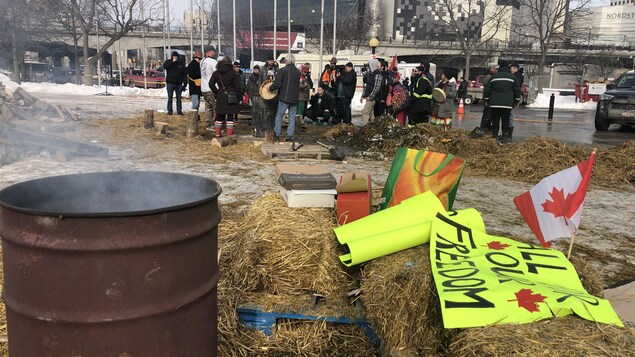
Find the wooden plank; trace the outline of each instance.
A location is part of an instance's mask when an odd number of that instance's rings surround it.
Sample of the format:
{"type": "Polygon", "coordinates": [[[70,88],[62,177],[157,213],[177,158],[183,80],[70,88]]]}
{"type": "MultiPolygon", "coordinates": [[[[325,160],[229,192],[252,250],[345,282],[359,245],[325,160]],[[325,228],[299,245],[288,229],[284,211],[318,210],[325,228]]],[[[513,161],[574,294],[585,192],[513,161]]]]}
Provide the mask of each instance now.
{"type": "Polygon", "coordinates": [[[318,145],[306,145],[293,152],[291,148],[292,144],[290,143],[278,144],[262,144],[260,149],[264,156],[269,159],[288,160],[303,160],[307,159],[314,160],[320,160],[333,159],[328,150],[318,145]]]}

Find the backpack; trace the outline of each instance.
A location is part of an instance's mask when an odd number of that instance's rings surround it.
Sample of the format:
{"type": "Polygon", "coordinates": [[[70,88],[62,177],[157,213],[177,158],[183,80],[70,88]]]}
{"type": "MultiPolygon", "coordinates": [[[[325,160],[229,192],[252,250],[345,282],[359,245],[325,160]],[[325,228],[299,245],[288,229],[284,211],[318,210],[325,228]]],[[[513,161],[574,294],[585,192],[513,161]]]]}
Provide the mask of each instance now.
{"type": "Polygon", "coordinates": [[[393,110],[397,111],[406,108],[409,104],[409,94],[407,89],[402,85],[397,85],[393,87],[392,95],[392,99],[391,97],[392,102],[393,110]]]}

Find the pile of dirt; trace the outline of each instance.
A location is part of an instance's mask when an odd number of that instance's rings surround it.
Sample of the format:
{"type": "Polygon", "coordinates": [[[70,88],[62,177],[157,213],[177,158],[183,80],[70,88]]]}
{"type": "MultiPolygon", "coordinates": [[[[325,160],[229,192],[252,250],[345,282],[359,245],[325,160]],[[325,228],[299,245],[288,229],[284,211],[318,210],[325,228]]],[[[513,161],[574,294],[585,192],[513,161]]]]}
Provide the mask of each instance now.
{"type": "MultiPolygon", "coordinates": [[[[325,138],[337,141],[341,145],[353,147],[365,156],[374,156],[367,153],[381,154],[385,157],[392,157],[398,148],[404,147],[452,154],[465,160],[465,173],[469,175],[508,179],[532,183],[536,183],[541,179],[589,158],[592,150],[579,145],[570,145],[551,138],[535,137],[505,145],[490,137],[472,139],[468,137],[469,131],[454,129],[446,130],[442,127],[428,124],[421,124],[408,128],[397,125],[392,117],[384,116],[361,128],[357,128],[344,125],[335,126],[324,134],[325,138]]],[[[598,151],[591,181],[592,186],[613,188],[622,185],[635,183],[635,142],[631,141],[610,149],[598,151]]]]}

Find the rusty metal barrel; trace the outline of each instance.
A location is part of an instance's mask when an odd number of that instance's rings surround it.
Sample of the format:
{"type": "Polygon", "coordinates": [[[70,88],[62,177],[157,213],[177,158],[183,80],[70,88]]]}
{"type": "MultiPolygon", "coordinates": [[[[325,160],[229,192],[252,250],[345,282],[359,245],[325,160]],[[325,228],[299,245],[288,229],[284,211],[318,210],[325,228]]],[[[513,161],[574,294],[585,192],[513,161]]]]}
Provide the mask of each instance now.
{"type": "Polygon", "coordinates": [[[217,200],[222,188],[215,182],[202,177],[173,173],[124,171],[57,176],[18,183],[0,191],[0,234],[3,246],[4,289],[3,296],[7,309],[9,352],[11,357],[58,356],[71,357],[137,357],[216,356],[218,266],[217,261],[217,228],[221,218],[217,200]]]}

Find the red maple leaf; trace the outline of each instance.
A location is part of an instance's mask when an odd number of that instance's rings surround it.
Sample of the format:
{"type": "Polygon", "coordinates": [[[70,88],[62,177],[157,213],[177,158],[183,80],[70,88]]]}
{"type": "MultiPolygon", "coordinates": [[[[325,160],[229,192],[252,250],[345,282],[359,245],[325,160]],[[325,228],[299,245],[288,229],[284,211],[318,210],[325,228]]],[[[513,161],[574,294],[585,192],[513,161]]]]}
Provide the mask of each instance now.
{"type": "Polygon", "coordinates": [[[539,310],[537,303],[544,301],[547,297],[543,296],[540,294],[533,294],[533,291],[530,289],[521,289],[515,293],[516,299],[512,300],[508,300],[509,302],[514,301],[518,301],[518,307],[524,308],[530,312],[535,312],[539,310]]]}
{"type": "MultiPolygon", "coordinates": [[[[547,200],[541,204],[544,212],[548,212],[553,214],[555,218],[562,217],[569,218],[569,219],[573,216],[580,206],[582,202],[579,201],[576,197],[576,193],[568,194],[565,199],[563,188],[559,190],[554,187],[549,194],[553,201],[547,200]]],[[[565,218],[565,224],[569,224],[565,218]]]]}
{"type": "Polygon", "coordinates": [[[498,241],[492,241],[487,244],[488,248],[494,250],[503,250],[508,247],[510,246],[510,245],[502,243],[498,241]]]}

